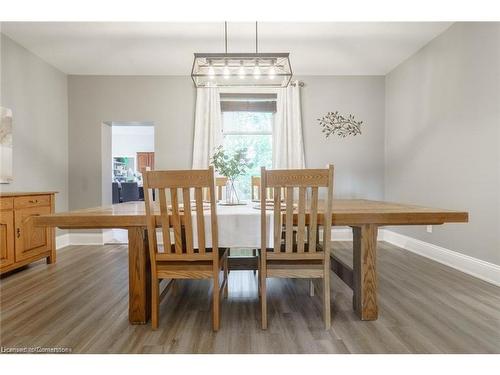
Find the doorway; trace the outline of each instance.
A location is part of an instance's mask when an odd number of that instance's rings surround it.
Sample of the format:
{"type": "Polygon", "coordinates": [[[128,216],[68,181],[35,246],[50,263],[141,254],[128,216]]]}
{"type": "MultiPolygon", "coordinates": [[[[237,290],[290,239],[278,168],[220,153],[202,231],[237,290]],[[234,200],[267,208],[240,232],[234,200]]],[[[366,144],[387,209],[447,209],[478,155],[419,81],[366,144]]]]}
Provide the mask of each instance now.
{"type": "MultiPolygon", "coordinates": [[[[102,205],[125,203],[144,200],[142,173],[146,170],[153,170],[155,165],[155,132],[154,123],[149,121],[137,122],[112,121],[103,123],[102,140],[103,144],[102,153],[102,205]]],[[[118,229],[103,231],[103,242],[108,243],[128,243],[127,231],[118,229]]]]}

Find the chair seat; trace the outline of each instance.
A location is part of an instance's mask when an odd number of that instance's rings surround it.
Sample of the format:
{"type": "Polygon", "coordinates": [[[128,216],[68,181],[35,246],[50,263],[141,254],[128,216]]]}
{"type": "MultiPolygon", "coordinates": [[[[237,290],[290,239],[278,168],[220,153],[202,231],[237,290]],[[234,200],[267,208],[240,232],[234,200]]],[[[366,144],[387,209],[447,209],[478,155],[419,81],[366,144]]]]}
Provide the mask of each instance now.
{"type": "Polygon", "coordinates": [[[321,260],[302,260],[298,261],[294,260],[268,260],[266,263],[267,273],[267,277],[288,278],[322,278],[324,274],[323,265],[321,260]]]}
{"type": "Polygon", "coordinates": [[[319,244],[316,245],[316,251],[309,252],[309,248],[308,243],[304,244],[304,252],[298,252],[297,245],[293,244],[292,248],[292,252],[286,252],[286,245],[282,242],[279,252],[275,252],[273,248],[267,248],[267,253],[266,255],[267,259],[289,259],[298,260],[302,259],[304,260],[313,259],[317,259],[319,260],[324,258],[323,247],[319,244]]]}
{"type": "MultiPolygon", "coordinates": [[[[213,261],[205,258],[201,259],[196,259],[190,258],[183,260],[182,257],[188,257],[188,255],[184,254],[179,257],[168,260],[164,258],[157,259],[156,263],[157,273],[159,278],[193,279],[208,279],[213,278],[213,261]]],[[[228,250],[227,248],[219,248],[219,265],[222,269],[224,256],[227,256],[228,250]]],[[[167,256],[174,256],[177,254],[164,254],[167,256]]],[[[157,257],[161,256],[162,253],[158,253],[157,257]]],[[[207,255],[211,256],[211,252],[207,255]]]]}
{"type": "MultiPolygon", "coordinates": [[[[157,262],[164,261],[171,262],[175,261],[186,262],[193,262],[206,261],[210,262],[212,259],[212,248],[205,248],[205,254],[199,254],[198,249],[194,249],[193,254],[187,254],[185,249],[183,249],[183,253],[179,254],[175,252],[175,246],[172,244],[171,253],[166,253],[162,251],[158,252],[156,255],[157,262]]],[[[219,248],[219,259],[222,259],[228,252],[230,248],[219,248]]]]}

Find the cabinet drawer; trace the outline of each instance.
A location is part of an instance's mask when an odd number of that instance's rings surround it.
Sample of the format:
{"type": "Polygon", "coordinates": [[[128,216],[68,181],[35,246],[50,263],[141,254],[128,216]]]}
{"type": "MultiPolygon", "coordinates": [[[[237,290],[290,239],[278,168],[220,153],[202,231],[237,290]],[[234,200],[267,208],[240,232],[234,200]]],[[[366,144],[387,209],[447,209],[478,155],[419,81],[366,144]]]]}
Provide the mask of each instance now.
{"type": "Polygon", "coordinates": [[[15,209],[19,209],[31,207],[48,206],[50,206],[50,195],[35,195],[33,196],[28,196],[16,197],[14,201],[14,207],[15,209]]]}
{"type": "Polygon", "coordinates": [[[6,210],[13,209],[13,200],[15,200],[11,197],[3,197],[5,198],[0,198],[0,210],[6,210]]]}

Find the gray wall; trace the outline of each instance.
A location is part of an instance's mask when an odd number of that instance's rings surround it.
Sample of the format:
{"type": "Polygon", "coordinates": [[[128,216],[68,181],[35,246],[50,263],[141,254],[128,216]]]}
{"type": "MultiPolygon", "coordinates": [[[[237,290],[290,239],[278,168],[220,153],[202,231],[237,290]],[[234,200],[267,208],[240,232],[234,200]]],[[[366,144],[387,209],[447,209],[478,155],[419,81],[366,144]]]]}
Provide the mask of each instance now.
{"type": "Polygon", "coordinates": [[[69,111],[69,137],[70,149],[69,156],[70,208],[74,209],[101,205],[101,184],[102,174],[101,143],[102,123],[106,121],[153,121],[155,128],[155,168],[162,169],[191,167],[195,101],[195,91],[190,77],[157,76],[68,76],[69,111]]]}
{"type": "MultiPolygon", "coordinates": [[[[195,100],[196,93],[190,77],[151,76],[147,77],[69,76],[69,137],[70,147],[70,205],[72,209],[101,205],[101,129],[103,121],[153,121],[155,126],[156,168],[187,168],[191,167],[195,100]]],[[[307,84],[302,90],[303,121],[306,161],[307,167],[323,167],[330,162],[336,163],[336,195],[346,197],[383,198],[384,77],[299,77],[307,84]],[[364,135],[349,139],[324,139],[316,119],[333,110],[354,114],[365,121],[364,135]]]]}
{"type": "Polygon", "coordinates": [[[470,211],[470,224],[450,224],[440,227],[435,227],[432,234],[426,233],[424,227],[396,228],[398,232],[496,264],[500,263],[500,36],[500,23],[457,23],[386,76],[386,165],[385,200],[396,201],[470,211]]]}
{"type": "Polygon", "coordinates": [[[328,163],[335,163],[335,196],[341,198],[354,198],[383,199],[384,189],[384,76],[308,76],[298,78],[304,81],[305,85],[301,90],[303,126],[306,166],[323,168],[328,163]],[[356,119],[363,120],[362,134],[354,137],[341,138],[332,136],[326,139],[319,126],[317,119],[336,110],[343,114],[352,113],[356,119]]]}
{"type": "Polygon", "coordinates": [[[56,198],[56,211],[66,211],[68,207],[68,103],[67,80],[66,75],[45,62],[1,33],[1,105],[11,109],[13,113],[13,163],[14,179],[13,183],[0,185],[0,189],[4,192],[15,191],[58,191],[56,198]]]}

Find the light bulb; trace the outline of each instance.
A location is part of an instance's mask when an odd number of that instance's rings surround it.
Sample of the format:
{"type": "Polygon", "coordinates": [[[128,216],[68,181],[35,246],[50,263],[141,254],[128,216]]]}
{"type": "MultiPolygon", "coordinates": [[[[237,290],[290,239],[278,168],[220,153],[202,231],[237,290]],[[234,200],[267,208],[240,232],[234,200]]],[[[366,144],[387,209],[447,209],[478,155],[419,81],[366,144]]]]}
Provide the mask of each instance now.
{"type": "Polygon", "coordinates": [[[243,64],[243,62],[240,62],[240,67],[238,73],[238,75],[240,79],[244,79],[246,74],[245,71],[243,64]]]}
{"type": "Polygon", "coordinates": [[[276,71],[274,65],[269,69],[268,75],[271,80],[274,79],[276,75],[276,71]]]}
{"type": "Polygon", "coordinates": [[[253,75],[255,79],[259,79],[261,74],[260,68],[259,67],[258,62],[257,62],[253,72],[253,75]]]}
{"type": "Polygon", "coordinates": [[[208,75],[210,79],[213,79],[215,76],[215,71],[211,63],[210,63],[208,71],[208,75]]]}
{"type": "Polygon", "coordinates": [[[223,75],[226,80],[230,78],[230,71],[228,67],[227,62],[226,63],[226,64],[223,70],[223,75]]]}

